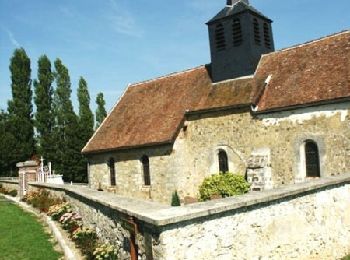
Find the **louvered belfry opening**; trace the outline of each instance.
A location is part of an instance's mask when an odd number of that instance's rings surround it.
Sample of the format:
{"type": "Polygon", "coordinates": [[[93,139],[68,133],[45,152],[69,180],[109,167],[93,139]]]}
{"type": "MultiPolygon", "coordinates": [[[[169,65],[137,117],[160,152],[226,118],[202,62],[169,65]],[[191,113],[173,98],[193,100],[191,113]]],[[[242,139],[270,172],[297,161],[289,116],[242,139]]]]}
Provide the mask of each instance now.
{"type": "Polygon", "coordinates": [[[215,32],[216,47],[218,51],[222,51],[225,50],[226,46],[225,35],[225,31],[223,26],[221,23],[217,25],[215,32]]]}
{"type": "Polygon", "coordinates": [[[243,41],[243,37],[242,32],[241,23],[240,19],[234,19],[233,21],[232,28],[233,42],[233,46],[235,46],[236,47],[241,45],[243,41]]]}

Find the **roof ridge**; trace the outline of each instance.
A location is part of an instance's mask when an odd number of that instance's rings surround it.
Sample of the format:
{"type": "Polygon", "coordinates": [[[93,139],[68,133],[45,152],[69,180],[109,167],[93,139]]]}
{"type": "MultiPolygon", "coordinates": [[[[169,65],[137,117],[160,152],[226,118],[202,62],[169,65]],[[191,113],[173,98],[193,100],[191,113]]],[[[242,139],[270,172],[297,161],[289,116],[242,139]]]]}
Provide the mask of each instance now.
{"type": "Polygon", "coordinates": [[[142,81],[134,83],[127,85],[130,87],[134,87],[143,84],[153,82],[158,80],[167,78],[180,75],[181,74],[189,73],[190,72],[203,68],[205,68],[206,65],[199,65],[199,66],[192,68],[181,71],[170,73],[162,76],[156,77],[155,78],[142,81]]]}
{"type": "Polygon", "coordinates": [[[325,36],[312,40],[299,44],[294,45],[289,47],[283,48],[274,52],[269,53],[267,54],[263,54],[263,56],[267,56],[272,55],[276,53],[279,53],[288,51],[299,48],[316,43],[331,38],[339,36],[343,34],[347,34],[350,33],[350,29],[345,29],[345,30],[325,36]]]}

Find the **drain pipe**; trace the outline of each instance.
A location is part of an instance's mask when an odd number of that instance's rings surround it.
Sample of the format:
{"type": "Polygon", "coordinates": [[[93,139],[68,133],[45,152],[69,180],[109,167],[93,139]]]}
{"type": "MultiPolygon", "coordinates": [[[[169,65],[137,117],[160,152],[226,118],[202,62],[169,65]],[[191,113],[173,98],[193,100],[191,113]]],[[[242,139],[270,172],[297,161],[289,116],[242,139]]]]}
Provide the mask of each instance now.
{"type": "Polygon", "coordinates": [[[138,258],[138,250],[136,242],[136,238],[138,231],[138,227],[136,222],[135,221],[134,217],[130,216],[129,216],[127,220],[131,227],[130,232],[130,252],[131,260],[137,260],[138,258]]]}

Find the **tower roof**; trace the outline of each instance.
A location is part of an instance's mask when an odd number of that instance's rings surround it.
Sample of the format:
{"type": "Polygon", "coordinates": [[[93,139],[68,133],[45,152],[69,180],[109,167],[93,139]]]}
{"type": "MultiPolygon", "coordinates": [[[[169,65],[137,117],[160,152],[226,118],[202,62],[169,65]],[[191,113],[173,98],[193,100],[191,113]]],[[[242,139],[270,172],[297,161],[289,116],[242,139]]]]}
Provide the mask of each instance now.
{"type": "Polygon", "coordinates": [[[232,5],[228,3],[225,8],[224,8],[215,16],[210,20],[206,24],[210,24],[215,21],[223,19],[245,11],[249,11],[271,22],[273,21],[264,15],[252,6],[250,5],[248,0],[234,0],[230,2],[232,3],[232,5]]]}

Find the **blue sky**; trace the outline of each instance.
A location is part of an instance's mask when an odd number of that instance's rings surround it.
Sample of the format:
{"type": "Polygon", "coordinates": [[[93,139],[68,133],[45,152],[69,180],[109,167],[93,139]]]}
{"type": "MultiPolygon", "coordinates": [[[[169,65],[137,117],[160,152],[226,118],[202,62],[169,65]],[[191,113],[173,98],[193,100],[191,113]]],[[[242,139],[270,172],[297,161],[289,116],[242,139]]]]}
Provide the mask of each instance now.
{"type": "MultiPolygon", "coordinates": [[[[34,0],[0,0],[0,108],[5,109],[11,96],[9,67],[9,60],[16,47],[24,47],[32,62],[32,78],[36,78],[36,65],[39,55],[46,54],[53,61],[58,56],[69,69],[72,81],[72,99],[76,106],[76,89],[79,77],[83,76],[88,82],[92,101],[92,108],[95,109],[94,100],[98,92],[103,92],[107,103],[107,110],[111,109],[128,84],[183,70],[210,62],[209,49],[206,22],[225,6],[226,0],[178,0],[174,1],[158,0],[34,0]]],[[[250,0],[251,4],[273,20],[273,29],[276,48],[278,49],[301,43],[350,28],[350,0],[327,1],[323,0],[295,0],[291,1],[273,0],[250,0]]]]}

